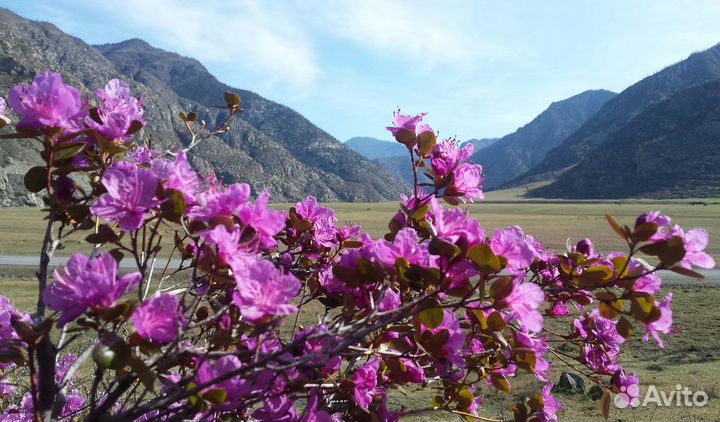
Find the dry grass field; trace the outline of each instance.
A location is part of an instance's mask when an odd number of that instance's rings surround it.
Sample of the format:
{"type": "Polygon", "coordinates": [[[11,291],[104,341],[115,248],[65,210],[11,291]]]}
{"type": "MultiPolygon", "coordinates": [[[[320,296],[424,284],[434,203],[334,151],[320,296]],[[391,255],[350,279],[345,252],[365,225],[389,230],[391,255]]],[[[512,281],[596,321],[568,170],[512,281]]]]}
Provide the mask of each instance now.
{"type": "MultiPolygon", "coordinates": [[[[624,359],[627,368],[638,373],[644,385],[655,384],[659,390],[669,392],[678,384],[706,392],[709,397],[709,405],[699,408],[653,406],[631,410],[611,407],[611,421],[720,421],[720,317],[717,311],[720,297],[720,283],[695,284],[688,282],[669,286],[674,294],[673,306],[677,333],[668,337],[665,350],[658,349],[655,344],[644,344],[637,333],[627,346],[624,359]]],[[[708,252],[720,262],[720,200],[703,200],[708,205],[696,204],[689,200],[604,202],[534,201],[519,199],[516,191],[489,192],[487,200],[467,207],[489,233],[496,228],[517,224],[551,248],[564,249],[567,237],[575,241],[588,236],[605,252],[622,247],[622,243],[607,225],[604,215],[610,213],[623,223],[632,224],[636,216],[647,210],[658,210],[673,217],[674,221],[687,228],[705,227],[712,233],[708,252]]],[[[0,255],[37,255],[43,230],[42,212],[36,208],[0,209],[0,255]]],[[[329,204],[336,209],[340,221],[358,224],[374,236],[382,236],[398,204],[389,202],[377,204],[329,204]]],[[[0,267],[0,293],[11,298],[20,309],[33,310],[36,299],[35,284],[31,269],[0,267]]],[[[512,417],[506,406],[533,391],[533,381],[528,376],[520,376],[513,381],[514,390],[509,396],[490,392],[486,398],[485,416],[503,420],[512,417]]],[[[597,402],[584,395],[561,395],[567,410],[560,416],[561,420],[574,421],[600,420],[597,402]]],[[[410,409],[423,409],[430,405],[433,392],[398,391],[392,395],[392,404],[410,409]]],[[[414,414],[402,420],[415,421],[459,420],[450,415],[434,412],[414,414]]],[[[71,239],[58,255],[67,256],[76,251],[88,251],[88,245],[79,236],[71,239]]],[[[564,368],[558,361],[558,369],[551,377],[555,382],[564,368]]],[[[276,209],[286,209],[291,204],[275,204],[276,209]]],[[[315,318],[311,311],[302,318],[315,318]]]]}
{"type": "MultiPolygon", "coordinates": [[[[658,210],[672,217],[673,221],[687,228],[706,227],[711,235],[708,252],[720,261],[720,199],[654,201],[650,200],[598,201],[558,201],[526,200],[518,197],[519,190],[488,192],[486,200],[466,206],[474,217],[478,218],[485,230],[490,233],[496,228],[511,225],[519,225],[550,248],[564,249],[567,238],[576,241],[589,236],[602,251],[620,248],[624,245],[606,224],[605,214],[611,214],[621,223],[632,224],[635,217],[645,211],[658,210]]],[[[26,208],[0,208],[0,255],[38,255],[44,228],[43,214],[40,209],[26,208]]],[[[329,205],[336,209],[339,221],[359,224],[374,237],[382,236],[386,231],[388,221],[398,209],[398,202],[379,203],[333,203],[329,205]]],[[[74,252],[88,250],[83,235],[71,237],[65,244],[65,249],[57,252],[58,256],[68,256],[74,252]]],[[[275,209],[287,209],[292,204],[274,204],[275,209]]],[[[173,239],[169,234],[167,240],[173,239]]]]}

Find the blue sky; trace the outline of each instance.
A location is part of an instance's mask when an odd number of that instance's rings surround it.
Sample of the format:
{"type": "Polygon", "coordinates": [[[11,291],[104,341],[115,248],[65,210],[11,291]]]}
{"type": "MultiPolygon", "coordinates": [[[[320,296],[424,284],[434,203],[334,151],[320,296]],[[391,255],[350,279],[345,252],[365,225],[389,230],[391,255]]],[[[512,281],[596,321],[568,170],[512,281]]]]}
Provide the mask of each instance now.
{"type": "Polygon", "coordinates": [[[290,106],[342,141],[354,136],[389,138],[384,128],[392,120],[392,111],[398,106],[406,113],[430,112],[426,119],[443,136],[456,136],[460,139],[502,136],[527,123],[551,103],[589,89],[609,89],[617,92],[666,66],[720,42],[720,1],[502,1],[456,0],[431,1],[407,0],[314,0],[310,1],[258,0],[94,0],[5,0],[2,5],[25,17],[52,22],[65,31],[92,43],[107,43],[138,37],[156,46],[198,59],[220,80],[290,106]]]}

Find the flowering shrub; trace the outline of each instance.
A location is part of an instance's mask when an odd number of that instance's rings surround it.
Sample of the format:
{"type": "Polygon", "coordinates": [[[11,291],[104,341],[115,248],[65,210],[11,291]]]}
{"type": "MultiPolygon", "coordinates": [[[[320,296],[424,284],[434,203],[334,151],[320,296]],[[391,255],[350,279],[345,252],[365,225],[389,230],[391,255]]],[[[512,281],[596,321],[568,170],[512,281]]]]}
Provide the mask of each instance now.
{"type": "MultiPolygon", "coordinates": [[[[481,420],[484,393],[490,390],[511,391],[513,377],[524,371],[540,380],[537,393],[514,404],[514,418],[519,421],[555,421],[563,405],[551,395],[550,371],[555,357],[570,365],[605,389],[602,412],[607,416],[610,394],[640,383],[635,375],[625,373],[620,358],[625,339],[641,328],[663,348],[662,337],[672,331],[671,295],[659,300],[661,269],[699,278],[692,266],[713,267],[714,261],[704,252],[709,236],[702,228],[685,231],[657,212],[642,214],[632,227],[608,218],[611,228],[627,242],[628,251],[601,255],[587,238],[563,253],[551,251],[516,225],[489,233],[458,204],[482,197],[482,167],[467,161],[473,150],[452,140],[438,141],[434,131],[417,116],[395,115],[395,125],[387,129],[406,147],[416,176],[425,172],[427,183],[415,183],[410,197],[404,197],[383,239],[373,239],[354,225],[338,226],[335,212],[310,197],[283,212],[270,209],[266,190],[253,201],[248,184],[225,185],[212,175],[198,176],[186,157],[195,145],[227,130],[229,118],[242,111],[238,95],[225,93],[227,118],[216,130],[207,129],[195,113],[179,114],[192,139],[181,151],[151,151],[134,135],[144,124],[142,104],[122,81],[112,80],[87,101],[57,74],[45,72],[27,86],[12,88],[7,99],[18,120],[16,132],[0,137],[36,139],[42,146],[45,165],[30,169],[24,179],[28,190],[46,195],[48,227],[41,254],[38,307],[34,314],[22,313],[0,295],[0,420],[85,420],[89,421],[184,420],[393,421],[407,412],[387,399],[393,389],[432,389],[436,394],[429,408],[481,420]],[[48,275],[49,258],[67,235],[86,231],[89,253],[73,255],[65,266],[48,275]],[[565,333],[546,329],[546,319],[567,320],[565,333]],[[133,270],[121,274],[119,261],[132,263],[133,270]],[[170,248],[161,239],[174,238],[170,248]],[[639,256],[651,256],[652,266],[639,256]]],[[[11,117],[5,103],[0,101],[1,125],[11,117]]]]}

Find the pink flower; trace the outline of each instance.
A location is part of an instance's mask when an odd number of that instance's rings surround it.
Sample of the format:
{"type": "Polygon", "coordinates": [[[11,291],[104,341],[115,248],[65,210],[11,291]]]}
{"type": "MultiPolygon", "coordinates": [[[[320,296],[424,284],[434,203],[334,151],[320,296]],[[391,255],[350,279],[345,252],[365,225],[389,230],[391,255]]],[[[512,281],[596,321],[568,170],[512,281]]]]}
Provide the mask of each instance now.
{"type": "Polygon", "coordinates": [[[290,274],[284,274],[270,262],[263,260],[259,260],[250,267],[246,275],[236,275],[237,289],[233,294],[233,302],[240,310],[244,318],[256,323],[264,323],[274,318],[286,316],[297,311],[296,307],[288,302],[297,295],[301,287],[300,282],[296,277],[290,274]]]}
{"type": "Polygon", "coordinates": [[[179,150],[174,163],[165,159],[153,161],[152,169],[162,181],[164,189],[171,189],[176,190],[182,193],[185,199],[187,205],[193,205],[197,202],[195,196],[199,187],[200,183],[199,177],[190,165],[184,151],[179,150]]]}
{"type": "Polygon", "coordinates": [[[336,420],[326,411],[320,408],[320,404],[322,400],[322,393],[320,389],[316,388],[310,390],[305,411],[301,420],[301,422],[332,422],[336,420]]]}
{"type": "Polygon", "coordinates": [[[85,117],[84,104],[79,91],[75,88],[64,83],[60,74],[47,71],[35,77],[31,85],[27,86],[17,86],[9,91],[8,100],[14,112],[20,116],[20,120],[17,124],[18,129],[40,129],[44,127],[50,127],[75,130],[82,129],[81,120],[85,117]]]}
{"type": "Polygon", "coordinates": [[[595,371],[599,373],[611,373],[617,370],[619,367],[617,360],[620,354],[620,345],[624,343],[625,339],[618,333],[615,321],[602,317],[597,309],[573,322],[577,335],[585,341],[582,352],[582,360],[595,371]]]}
{"type": "Polygon", "coordinates": [[[541,414],[533,414],[532,420],[535,420],[539,422],[554,422],[558,420],[557,413],[563,411],[563,404],[550,393],[554,384],[550,383],[544,386],[541,395],[543,402],[543,409],[541,414]]]}
{"type": "Polygon", "coordinates": [[[466,160],[472,155],[474,148],[473,144],[467,144],[461,149],[457,141],[451,140],[446,140],[436,145],[433,149],[431,157],[431,166],[436,176],[444,177],[454,171],[458,164],[466,160]]]}
{"type": "Polygon", "coordinates": [[[708,244],[709,236],[707,231],[703,228],[696,228],[688,231],[684,236],[685,255],[679,265],[690,270],[694,266],[705,268],[712,268],[716,265],[714,259],[704,251],[708,244]]]}
{"type": "Polygon", "coordinates": [[[391,242],[384,240],[379,240],[376,244],[376,254],[378,259],[384,264],[389,267],[394,267],[395,263],[398,258],[406,258],[410,263],[417,264],[427,264],[429,257],[426,244],[420,244],[418,236],[414,229],[410,228],[403,228],[396,234],[395,239],[391,242]]]}
{"type": "Polygon", "coordinates": [[[206,243],[215,246],[214,255],[215,263],[221,267],[229,266],[233,271],[235,277],[243,275],[247,275],[249,269],[257,260],[256,256],[240,244],[240,232],[236,225],[230,232],[225,225],[219,224],[212,229],[204,232],[203,237],[206,243]]]}
{"type": "Polygon", "coordinates": [[[655,241],[666,239],[668,237],[669,229],[671,229],[670,222],[671,224],[671,218],[667,216],[663,215],[658,211],[650,211],[652,212],[647,212],[641,215],[636,219],[635,226],[636,228],[642,224],[647,223],[653,223],[658,225],[658,232],[652,236],[649,240],[654,242],[655,241]]]}
{"type": "Polygon", "coordinates": [[[282,212],[272,210],[267,206],[269,199],[269,193],[265,189],[256,200],[254,205],[248,202],[241,205],[237,212],[237,217],[242,225],[244,231],[254,232],[253,243],[261,249],[271,249],[276,247],[277,243],[274,236],[282,230],[285,224],[286,218],[282,212]]]}
{"type": "Polygon", "coordinates": [[[358,406],[366,410],[368,410],[372,400],[373,396],[376,391],[380,361],[379,358],[373,358],[369,362],[358,368],[353,377],[353,381],[355,386],[354,396],[355,402],[358,406]]]}
{"type": "Polygon", "coordinates": [[[534,368],[534,375],[542,382],[548,382],[547,373],[550,368],[550,363],[543,358],[548,348],[544,338],[538,338],[523,332],[517,332],[515,337],[516,341],[516,347],[525,348],[532,350],[536,356],[536,360],[534,368]]]}
{"type": "Polygon", "coordinates": [[[423,125],[418,128],[418,124],[423,120],[423,117],[428,113],[422,113],[415,116],[403,115],[398,112],[395,113],[393,122],[394,126],[385,128],[395,136],[402,131],[407,131],[418,134],[427,131],[433,131],[428,125],[423,125]]]}
{"type": "Polygon", "coordinates": [[[543,319],[541,314],[538,310],[539,306],[544,302],[544,294],[541,288],[535,284],[530,282],[523,282],[522,277],[518,277],[513,280],[513,287],[512,291],[507,297],[503,299],[499,305],[509,308],[512,312],[512,317],[519,321],[522,327],[529,331],[538,332],[542,330],[543,326],[543,319]]]}
{"type": "Polygon", "coordinates": [[[444,197],[450,204],[456,204],[458,197],[471,202],[476,199],[483,199],[484,195],[482,189],[482,185],[484,182],[484,177],[482,174],[482,166],[476,164],[466,163],[461,163],[454,170],[449,184],[445,188],[444,197]]]}
{"type": "Polygon", "coordinates": [[[302,344],[302,352],[304,356],[309,356],[315,354],[315,358],[308,362],[312,365],[322,365],[324,375],[331,374],[337,371],[340,367],[342,363],[341,357],[336,355],[331,358],[328,354],[329,351],[340,339],[327,336],[328,328],[325,324],[311,326],[297,333],[293,338],[293,343],[302,344]]]}
{"type": "Polygon", "coordinates": [[[12,303],[7,297],[0,295],[0,345],[9,340],[15,340],[19,338],[12,326],[12,317],[20,315],[20,314],[12,303]]]}
{"type": "Polygon", "coordinates": [[[112,79],[105,85],[104,89],[97,90],[95,96],[102,101],[96,110],[101,123],[89,117],[85,119],[86,123],[97,132],[109,140],[121,140],[126,141],[132,139],[132,134],[128,135],[127,133],[130,128],[133,121],[136,121],[143,125],[146,123],[143,117],[142,101],[133,97],[129,86],[123,81],[119,79],[112,79]]]}
{"type": "Polygon", "coordinates": [[[532,263],[535,257],[535,249],[533,244],[529,242],[522,229],[517,226],[513,226],[501,229],[495,231],[490,242],[490,246],[494,254],[501,256],[507,259],[509,269],[514,272],[524,272],[527,267],[532,263]]]}
{"type": "Polygon", "coordinates": [[[185,321],[185,318],[181,311],[179,300],[175,295],[169,294],[162,294],[152,298],[144,303],[133,312],[132,319],[138,334],[145,339],[160,344],[165,344],[174,341],[178,335],[178,330],[185,321]]]}
{"type": "Polygon", "coordinates": [[[157,175],[150,170],[137,168],[135,164],[127,162],[117,162],[110,166],[103,176],[102,183],[108,191],[96,201],[91,208],[92,213],[109,221],[117,222],[119,227],[125,231],[134,231],[141,227],[146,215],[153,208],[158,206],[159,202],[155,196],[158,182],[157,175]]]}
{"type": "Polygon", "coordinates": [[[61,327],[80,316],[88,309],[92,307],[108,308],[120,298],[134,288],[141,278],[141,274],[136,272],[117,278],[118,268],[117,262],[109,253],[100,253],[92,259],[78,252],[71,257],[66,266],[55,271],[53,275],[55,280],[43,293],[43,300],[49,309],[62,313],[57,325],[61,327]]]}
{"type": "MultiPolygon", "coordinates": [[[[220,389],[226,392],[227,401],[216,408],[223,409],[233,409],[238,407],[243,403],[243,399],[250,389],[250,383],[237,375],[228,379],[213,384],[202,391],[205,392],[216,389],[220,389]]],[[[214,380],[223,375],[241,368],[242,364],[238,358],[233,355],[227,355],[218,359],[214,364],[208,360],[203,361],[198,368],[197,377],[198,385],[203,385],[214,380]]]]}
{"type": "Polygon", "coordinates": [[[247,202],[250,196],[250,186],[244,183],[237,183],[224,188],[218,185],[212,184],[210,188],[198,195],[198,200],[200,205],[190,210],[188,214],[192,220],[207,222],[214,217],[219,216],[231,217],[241,206],[247,202]]]}
{"type": "Polygon", "coordinates": [[[312,232],[313,242],[316,247],[326,247],[330,248],[339,246],[338,237],[338,230],[336,226],[336,220],[335,211],[329,208],[318,206],[316,198],[312,196],[308,196],[305,201],[296,203],[294,208],[299,217],[305,220],[312,222],[314,230],[312,232]]]}
{"type": "Polygon", "coordinates": [[[151,164],[153,161],[161,156],[161,152],[152,150],[146,147],[138,147],[133,150],[127,153],[127,157],[138,164],[151,164]]]}
{"type": "Polygon", "coordinates": [[[469,210],[462,210],[457,208],[445,209],[441,206],[437,199],[433,197],[430,202],[431,213],[427,213],[431,218],[437,237],[454,244],[458,244],[460,242],[465,245],[468,249],[477,244],[484,242],[485,238],[485,233],[478,220],[469,217],[469,210]]]}
{"type": "Polygon", "coordinates": [[[460,326],[460,321],[452,312],[445,310],[443,313],[443,320],[440,326],[433,329],[424,326],[420,327],[422,331],[428,331],[434,334],[438,334],[442,331],[447,331],[448,335],[447,341],[441,348],[439,357],[447,359],[451,363],[460,368],[465,367],[465,362],[461,355],[463,346],[465,342],[465,335],[460,326]]]}
{"type": "Polygon", "coordinates": [[[651,335],[658,344],[660,348],[664,348],[664,343],[658,333],[668,334],[671,332],[672,318],[672,310],[670,306],[672,299],[672,293],[669,293],[658,305],[662,316],[656,321],[645,325],[645,332],[643,338],[644,343],[648,341],[648,336],[651,335]]]}

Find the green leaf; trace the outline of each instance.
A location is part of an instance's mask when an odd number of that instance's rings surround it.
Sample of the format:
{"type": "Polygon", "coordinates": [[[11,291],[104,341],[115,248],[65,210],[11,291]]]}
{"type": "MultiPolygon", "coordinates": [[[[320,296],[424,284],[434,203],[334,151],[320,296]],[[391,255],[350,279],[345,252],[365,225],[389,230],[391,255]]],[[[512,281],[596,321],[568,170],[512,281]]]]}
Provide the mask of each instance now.
{"type": "Polygon", "coordinates": [[[186,203],[184,195],[180,191],[173,189],[168,189],[163,191],[160,197],[166,199],[161,205],[161,209],[163,217],[170,221],[178,223],[184,214],[186,203]]]}
{"type": "Polygon", "coordinates": [[[489,246],[484,244],[480,244],[471,248],[468,252],[468,257],[476,266],[480,271],[487,274],[491,274],[499,272],[501,269],[500,259],[494,254],[489,246]]]}
{"type": "Polygon", "coordinates": [[[627,338],[633,335],[634,331],[631,322],[624,317],[622,317],[618,322],[616,326],[618,333],[625,338],[627,338]]]}
{"type": "Polygon", "coordinates": [[[656,234],[659,228],[659,225],[654,223],[647,222],[643,223],[636,227],[632,235],[632,239],[637,243],[642,242],[649,240],[652,236],[656,234]]]}
{"type": "Polygon", "coordinates": [[[113,333],[105,333],[100,340],[95,346],[92,353],[93,360],[100,366],[107,369],[113,369],[117,370],[122,369],[129,363],[131,356],[131,348],[126,344],[122,338],[113,333]]]}
{"type": "Polygon", "coordinates": [[[444,319],[444,312],[442,308],[436,307],[425,309],[418,313],[418,320],[426,327],[432,329],[439,327],[442,323],[444,319]]]}
{"type": "Polygon", "coordinates": [[[669,239],[662,241],[649,244],[642,247],[639,249],[645,254],[658,257],[664,265],[669,266],[673,265],[682,260],[685,255],[684,240],[678,236],[674,236],[669,239]]]}
{"type": "Polygon", "coordinates": [[[467,410],[473,403],[475,397],[471,391],[466,387],[459,391],[456,397],[457,405],[457,409],[463,411],[467,410]]]}
{"type": "Polygon", "coordinates": [[[428,246],[428,251],[432,254],[441,256],[451,260],[461,254],[461,249],[456,245],[452,243],[448,242],[436,237],[432,239],[432,240],[428,246]]]}
{"type": "Polygon", "coordinates": [[[90,234],[84,239],[89,243],[96,244],[109,243],[113,243],[120,239],[115,232],[106,224],[103,224],[98,227],[97,233],[90,234]]]}
{"type": "Polygon", "coordinates": [[[413,220],[419,220],[423,219],[428,212],[430,207],[426,204],[421,206],[418,209],[413,212],[412,216],[413,220]]]}
{"type": "Polygon", "coordinates": [[[619,223],[610,215],[606,213],[606,218],[609,224],[614,231],[620,236],[625,239],[629,239],[629,233],[626,232],[623,227],[621,227],[619,223]]]}
{"type": "Polygon", "coordinates": [[[417,143],[417,138],[415,132],[407,129],[400,129],[395,135],[395,139],[400,143],[405,145],[409,148],[411,148],[417,143]]]}
{"type": "Polygon", "coordinates": [[[423,155],[428,155],[433,149],[437,142],[436,135],[431,131],[426,131],[417,136],[418,142],[418,148],[419,152],[423,155]]]}
{"type": "Polygon", "coordinates": [[[143,123],[137,120],[133,120],[130,125],[130,126],[126,132],[126,135],[132,135],[140,131],[143,127],[143,123]]]}
{"type": "Polygon", "coordinates": [[[487,326],[490,331],[502,331],[507,327],[507,323],[502,316],[499,311],[495,311],[491,313],[487,319],[487,326]]]}
{"type": "Polygon", "coordinates": [[[609,390],[605,389],[603,389],[603,395],[600,401],[600,405],[599,405],[602,416],[607,420],[609,417],[611,397],[611,394],[609,390]]]}
{"type": "Polygon", "coordinates": [[[223,389],[213,389],[208,391],[203,394],[203,398],[208,401],[214,404],[221,404],[225,402],[227,398],[227,392],[223,389]]]}
{"type": "Polygon", "coordinates": [[[613,279],[613,269],[609,267],[601,265],[588,268],[580,275],[580,288],[592,288],[599,287],[599,285],[609,282],[613,279]]]}
{"type": "Polygon", "coordinates": [[[72,158],[82,152],[85,147],[85,144],[72,144],[72,145],[58,149],[54,150],[53,157],[54,161],[60,161],[72,158]]]}
{"type": "Polygon", "coordinates": [[[226,91],[224,95],[225,100],[228,107],[232,108],[236,108],[240,106],[241,102],[241,97],[237,94],[233,92],[227,91],[226,91]]]}
{"type": "Polygon", "coordinates": [[[692,270],[683,267],[677,266],[673,266],[675,267],[670,268],[670,270],[676,273],[690,277],[698,279],[705,279],[704,275],[701,274],[692,270]]]}
{"type": "Polygon", "coordinates": [[[535,394],[533,397],[528,400],[528,405],[534,413],[535,412],[542,412],[544,408],[544,400],[540,394],[535,394]]]}
{"type": "Polygon", "coordinates": [[[505,298],[511,294],[513,289],[513,277],[501,277],[491,283],[489,291],[490,295],[497,301],[501,300],[505,298]]]}
{"type": "Polygon", "coordinates": [[[36,166],[29,169],[24,176],[24,184],[27,190],[33,193],[39,192],[46,188],[47,182],[47,171],[45,167],[41,166],[36,166]]]}
{"type": "Polygon", "coordinates": [[[143,384],[147,391],[151,392],[155,390],[155,384],[154,382],[156,377],[155,374],[140,358],[133,356],[130,362],[131,367],[143,384]]]}
{"type": "Polygon", "coordinates": [[[491,378],[491,382],[494,387],[498,390],[504,392],[510,392],[510,386],[509,382],[505,376],[500,374],[492,374],[490,378],[491,378]]]}

